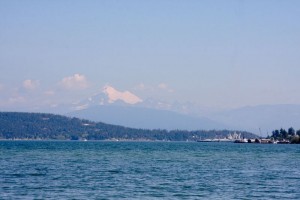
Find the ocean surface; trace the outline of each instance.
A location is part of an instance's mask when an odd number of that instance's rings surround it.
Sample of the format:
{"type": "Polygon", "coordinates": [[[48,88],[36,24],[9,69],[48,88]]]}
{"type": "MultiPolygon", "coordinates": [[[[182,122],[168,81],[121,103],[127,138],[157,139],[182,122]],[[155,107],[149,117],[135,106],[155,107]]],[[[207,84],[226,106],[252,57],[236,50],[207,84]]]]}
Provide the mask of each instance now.
{"type": "Polygon", "coordinates": [[[285,145],[273,144],[267,145],[253,144],[215,143],[180,142],[111,142],[35,141],[0,141],[0,199],[96,199],[243,199],[300,199],[300,145],[285,145]]]}

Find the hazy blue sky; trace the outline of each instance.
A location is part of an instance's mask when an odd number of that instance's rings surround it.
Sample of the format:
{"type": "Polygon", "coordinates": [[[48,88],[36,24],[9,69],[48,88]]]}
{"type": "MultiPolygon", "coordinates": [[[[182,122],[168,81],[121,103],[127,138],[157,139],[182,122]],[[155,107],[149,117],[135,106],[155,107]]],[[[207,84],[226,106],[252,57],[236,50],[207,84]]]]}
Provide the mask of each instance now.
{"type": "Polygon", "coordinates": [[[247,0],[221,0],[217,1],[191,0],[157,0],[145,1],[137,0],[117,1],[109,0],[105,1],[43,0],[27,1],[0,0],[0,110],[15,109],[32,106],[69,103],[83,99],[102,90],[104,86],[110,86],[122,92],[127,90],[141,99],[153,98],[167,101],[192,102],[200,106],[229,108],[249,105],[270,104],[300,104],[300,0],[247,0]]]}

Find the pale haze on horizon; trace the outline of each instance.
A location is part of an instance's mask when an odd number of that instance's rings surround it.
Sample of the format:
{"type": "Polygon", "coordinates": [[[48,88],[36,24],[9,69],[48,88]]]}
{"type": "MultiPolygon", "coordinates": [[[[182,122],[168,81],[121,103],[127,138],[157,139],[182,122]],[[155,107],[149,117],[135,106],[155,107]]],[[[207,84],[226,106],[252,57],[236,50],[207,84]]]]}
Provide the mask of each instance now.
{"type": "Polygon", "coordinates": [[[106,89],[113,100],[120,99],[132,104],[139,103],[148,99],[154,99],[158,101],[192,103],[200,107],[208,107],[212,109],[224,109],[267,104],[300,104],[300,85],[298,80],[300,73],[300,1],[293,0],[281,1],[277,0],[249,1],[238,0],[226,1],[219,0],[213,1],[136,1],[66,1],[27,1],[1,0],[0,8],[0,110],[21,110],[44,106],[54,106],[73,103],[89,97],[106,89]]]}

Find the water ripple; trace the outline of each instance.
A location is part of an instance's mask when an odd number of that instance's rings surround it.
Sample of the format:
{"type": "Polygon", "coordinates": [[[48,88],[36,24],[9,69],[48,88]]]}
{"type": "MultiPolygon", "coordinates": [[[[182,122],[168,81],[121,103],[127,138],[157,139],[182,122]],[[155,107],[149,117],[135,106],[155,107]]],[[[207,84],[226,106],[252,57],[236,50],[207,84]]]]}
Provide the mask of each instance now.
{"type": "Polygon", "coordinates": [[[195,143],[131,142],[58,142],[0,141],[0,199],[299,199],[300,171],[298,167],[300,163],[299,145],[269,145],[218,143],[211,144],[195,143]]]}

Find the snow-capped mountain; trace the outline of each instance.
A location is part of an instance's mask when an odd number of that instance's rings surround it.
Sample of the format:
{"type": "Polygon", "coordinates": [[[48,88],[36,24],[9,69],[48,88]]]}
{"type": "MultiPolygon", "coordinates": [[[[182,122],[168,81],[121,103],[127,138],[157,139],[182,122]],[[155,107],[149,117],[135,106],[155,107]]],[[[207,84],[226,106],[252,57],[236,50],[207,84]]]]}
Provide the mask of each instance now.
{"type": "Polygon", "coordinates": [[[143,100],[136,95],[128,91],[120,91],[110,86],[105,86],[101,92],[95,94],[90,97],[79,102],[73,105],[73,112],[69,112],[68,115],[91,120],[96,121],[136,128],[153,129],[169,129],[167,130],[176,129],[192,130],[201,129],[219,129],[230,128],[226,126],[203,117],[198,117],[190,116],[172,111],[175,105],[180,108],[179,104],[173,104],[148,98],[150,99],[143,100]]]}

